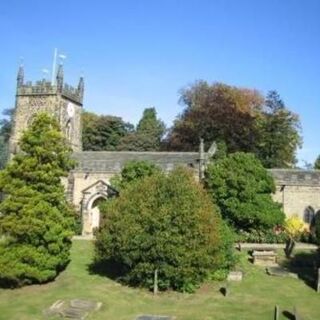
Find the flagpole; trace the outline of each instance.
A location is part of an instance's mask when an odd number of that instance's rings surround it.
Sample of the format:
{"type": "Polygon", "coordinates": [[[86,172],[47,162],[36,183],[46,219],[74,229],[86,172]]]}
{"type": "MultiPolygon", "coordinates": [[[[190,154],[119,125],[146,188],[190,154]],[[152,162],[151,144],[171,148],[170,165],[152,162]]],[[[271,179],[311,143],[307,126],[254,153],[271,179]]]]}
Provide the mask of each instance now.
{"type": "Polygon", "coordinates": [[[57,48],[55,48],[54,51],[53,64],[52,68],[51,83],[53,86],[55,83],[55,77],[56,69],[57,53],[57,48]]]}

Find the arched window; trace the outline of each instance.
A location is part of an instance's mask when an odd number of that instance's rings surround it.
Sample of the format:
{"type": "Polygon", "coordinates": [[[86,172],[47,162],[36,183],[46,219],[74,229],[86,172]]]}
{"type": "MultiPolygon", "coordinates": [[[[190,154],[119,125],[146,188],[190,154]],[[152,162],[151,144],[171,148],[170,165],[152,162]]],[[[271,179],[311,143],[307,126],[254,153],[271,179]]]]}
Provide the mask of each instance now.
{"type": "Polygon", "coordinates": [[[313,221],[315,216],[315,210],[310,206],[308,206],[304,211],[303,219],[305,223],[312,224],[313,221]]]}

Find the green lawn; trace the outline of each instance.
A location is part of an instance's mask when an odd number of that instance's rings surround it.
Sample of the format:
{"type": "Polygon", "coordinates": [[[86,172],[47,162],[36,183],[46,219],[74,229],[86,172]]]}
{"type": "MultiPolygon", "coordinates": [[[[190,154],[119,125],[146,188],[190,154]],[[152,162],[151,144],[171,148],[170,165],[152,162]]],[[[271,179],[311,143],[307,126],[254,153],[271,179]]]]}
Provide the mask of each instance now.
{"type": "MultiPolygon", "coordinates": [[[[231,283],[230,288],[230,295],[226,297],[222,296],[219,290],[221,283],[214,283],[206,284],[194,294],[184,294],[172,292],[159,294],[155,297],[145,290],[129,288],[121,285],[107,278],[89,273],[88,266],[92,257],[92,243],[88,241],[78,240],[73,242],[72,255],[72,261],[66,270],[52,283],[44,285],[36,285],[14,290],[0,289],[0,319],[10,320],[43,319],[42,310],[48,307],[58,299],[86,298],[104,302],[101,310],[95,313],[87,319],[122,320],[134,320],[138,314],[148,314],[173,315],[179,320],[240,320],[273,319],[273,311],[275,304],[279,304],[282,309],[291,311],[295,305],[303,316],[303,320],[315,320],[320,319],[320,294],[318,294],[301,280],[289,278],[277,278],[266,275],[263,268],[255,267],[246,261],[246,257],[242,255],[242,261],[239,266],[245,273],[242,283],[231,283]]],[[[284,315],[281,319],[287,319],[284,315]]]]}

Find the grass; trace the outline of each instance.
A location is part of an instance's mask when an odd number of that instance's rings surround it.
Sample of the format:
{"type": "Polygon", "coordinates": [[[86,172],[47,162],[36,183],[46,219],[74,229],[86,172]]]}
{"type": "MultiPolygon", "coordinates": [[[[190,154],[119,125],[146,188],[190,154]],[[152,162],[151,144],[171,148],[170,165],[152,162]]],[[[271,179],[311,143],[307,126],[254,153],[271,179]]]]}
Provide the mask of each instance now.
{"type": "MultiPolygon", "coordinates": [[[[103,306],[101,310],[91,315],[88,319],[133,320],[140,314],[155,314],[176,316],[177,320],[242,320],[273,319],[273,311],[276,304],[280,306],[282,311],[292,312],[294,305],[301,314],[304,320],[313,320],[320,319],[320,294],[318,294],[302,280],[298,279],[273,277],[266,275],[263,268],[254,266],[247,261],[247,257],[242,253],[238,268],[244,271],[244,278],[242,282],[229,284],[230,293],[226,298],[218,291],[224,283],[206,283],[194,294],[185,294],[173,292],[162,293],[155,297],[146,290],[129,288],[121,285],[105,277],[89,273],[88,268],[92,258],[93,246],[91,241],[76,240],[73,244],[72,253],[72,261],[66,270],[54,282],[44,285],[36,285],[13,290],[7,289],[0,289],[0,319],[12,320],[43,319],[42,310],[48,307],[54,302],[59,299],[85,298],[103,302],[103,306]]],[[[282,314],[280,319],[291,319],[282,314]]]]}

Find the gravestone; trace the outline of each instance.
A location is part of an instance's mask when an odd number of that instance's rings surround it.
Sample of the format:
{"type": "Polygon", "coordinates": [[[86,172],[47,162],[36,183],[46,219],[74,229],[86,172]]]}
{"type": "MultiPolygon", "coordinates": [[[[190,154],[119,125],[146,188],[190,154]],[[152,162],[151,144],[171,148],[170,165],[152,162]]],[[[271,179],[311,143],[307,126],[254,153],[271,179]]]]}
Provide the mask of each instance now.
{"type": "Polygon", "coordinates": [[[279,320],[279,316],[280,310],[278,305],[275,306],[274,316],[274,320],[279,320]]]}
{"type": "Polygon", "coordinates": [[[295,241],[293,239],[289,239],[286,243],[285,252],[287,258],[291,258],[291,256],[295,246],[295,241]]]}
{"type": "Polygon", "coordinates": [[[227,277],[228,282],[229,281],[242,281],[243,275],[244,274],[240,271],[230,271],[227,277]]]}
{"type": "Polygon", "coordinates": [[[269,265],[268,266],[276,265],[276,255],[275,251],[271,250],[262,251],[258,251],[254,250],[252,254],[253,258],[253,264],[258,265],[265,266],[269,265]]]}
{"type": "Polygon", "coordinates": [[[273,266],[266,268],[266,270],[267,274],[272,276],[287,277],[298,278],[298,275],[296,273],[292,273],[283,268],[279,266],[273,266]]]}
{"type": "Polygon", "coordinates": [[[63,300],[59,300],[52,304],[48,309],[43,312],[47,318],[59,316],[63,318],[80,320],[84,320],[91,312],[96,311],[100,309],[103,303],[88,300],[78,299],[73,299],[69,303],[63,300]]]}
{"type": "Polygon", "coordinates": [[[294,318],[296,320],[302,320],[302,319],[299,314],[296,307],[295,306],[293,310],[294,318]]]}

